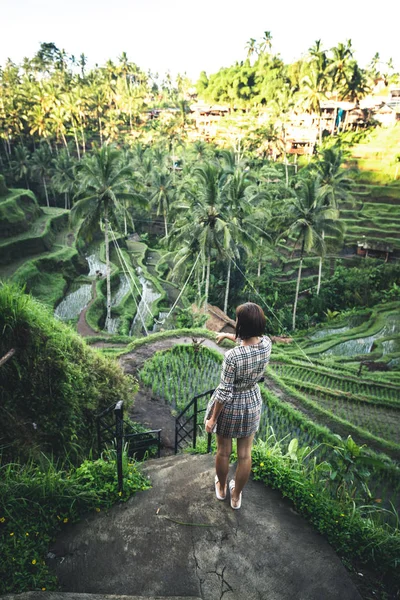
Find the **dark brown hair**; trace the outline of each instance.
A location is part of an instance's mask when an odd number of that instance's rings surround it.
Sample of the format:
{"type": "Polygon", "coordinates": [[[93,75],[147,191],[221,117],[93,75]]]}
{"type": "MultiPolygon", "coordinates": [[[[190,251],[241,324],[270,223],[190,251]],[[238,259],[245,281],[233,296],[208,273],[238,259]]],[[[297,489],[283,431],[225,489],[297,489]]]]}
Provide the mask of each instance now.
{"type": "Polygon", "coordinates": [[[236,338],[245,339],[263,335],[266,323],[266,319],[262,308],[257,304],[250,302],[246,302],[236,308],[236,315],[237,319],[236,324],[236,338]]]}

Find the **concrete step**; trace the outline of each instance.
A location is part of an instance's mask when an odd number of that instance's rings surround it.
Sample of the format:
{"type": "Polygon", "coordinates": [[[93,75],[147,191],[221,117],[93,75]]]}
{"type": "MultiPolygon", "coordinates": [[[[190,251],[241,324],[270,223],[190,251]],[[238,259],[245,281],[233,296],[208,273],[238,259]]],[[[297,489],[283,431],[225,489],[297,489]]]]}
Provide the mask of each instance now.
{"type": "Polygon", "coordinates": [[[56,592],[31,591],[20,594],[14,594],[1,596],[1,600],[202,600],[198,597],[188,596],[153,596],[119,595],[98,594],[82,593],[56,592]]]}

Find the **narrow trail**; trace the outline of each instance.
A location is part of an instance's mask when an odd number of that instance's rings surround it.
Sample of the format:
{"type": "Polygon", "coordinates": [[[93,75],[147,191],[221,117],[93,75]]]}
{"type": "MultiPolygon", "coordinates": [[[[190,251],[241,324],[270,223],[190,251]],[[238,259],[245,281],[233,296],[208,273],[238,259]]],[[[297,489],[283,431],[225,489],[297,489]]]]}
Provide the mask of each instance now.
{"type": "Polygon", "coordinates": [[[77,325],[77,331],[81,336],[86,337],[90,337],[99,335],[99,332],[94,331],[88,324],[86,320],[86,315],[87,311],[96,299],[96,283],[94,280],[92,283],[92,298],[88,305],[81,311],[77,325]]]}

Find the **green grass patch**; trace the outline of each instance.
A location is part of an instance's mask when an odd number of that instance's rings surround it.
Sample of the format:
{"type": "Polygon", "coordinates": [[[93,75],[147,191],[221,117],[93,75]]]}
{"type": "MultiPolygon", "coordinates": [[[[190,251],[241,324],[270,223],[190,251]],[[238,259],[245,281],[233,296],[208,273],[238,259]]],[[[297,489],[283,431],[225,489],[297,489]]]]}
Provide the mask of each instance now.
{"type": "Polygon", "coordinates": [[[137,463],[125,455],[123,461],[124,490],[121,495],[118,491],[117,471],[114,451],[109,450],[98,461],[86,460],[78,467],[68,464],[59,466],[43,454],[37,463],[29,462],[25,464],[13,463],[0,465],[0,549],[1,561],[0,594],[10,593],[15,594],[32,590],[36,591],[57,590],[58,586],[56,578],[46,562],[49,545],[68,524],[77,522],[88,513],[98,514],[117,503],[124,502],[136,492],[150,488],[148,479],[141,474],[137,463]]]}

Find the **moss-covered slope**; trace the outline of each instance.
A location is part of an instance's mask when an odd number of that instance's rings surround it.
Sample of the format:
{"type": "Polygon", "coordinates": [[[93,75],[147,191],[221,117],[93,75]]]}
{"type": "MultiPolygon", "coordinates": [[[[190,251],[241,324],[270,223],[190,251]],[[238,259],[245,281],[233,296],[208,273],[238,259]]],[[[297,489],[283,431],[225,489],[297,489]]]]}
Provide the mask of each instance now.
{"type": "Polygon", "coordinates": [[[43,305],[14,286],[0,283],[0,359],[11,349],[15,350],[15,355],[0,367],[0,446],[7,457],[24,456],[42,450],[58,455],[68,453],[72,458],[84,455],[93,447],[95,440],[95,413],[118,400],[131,401],[136,388],[134,381],[126,377],[118,365],[87,346],[83,340],[68,327],[56,320],[43,305]]]}

